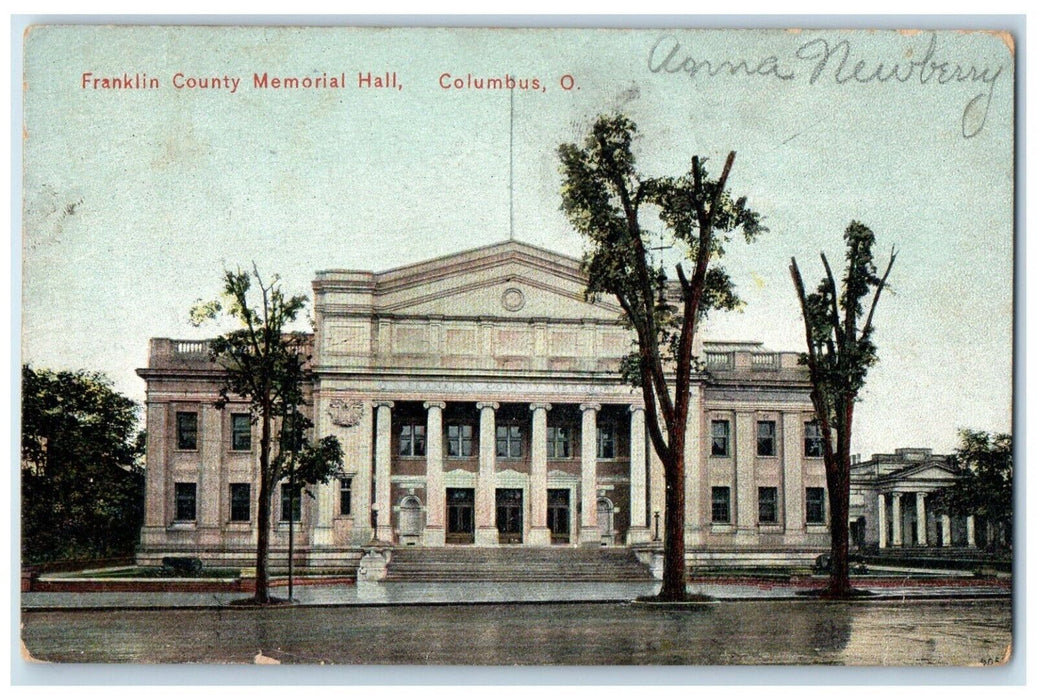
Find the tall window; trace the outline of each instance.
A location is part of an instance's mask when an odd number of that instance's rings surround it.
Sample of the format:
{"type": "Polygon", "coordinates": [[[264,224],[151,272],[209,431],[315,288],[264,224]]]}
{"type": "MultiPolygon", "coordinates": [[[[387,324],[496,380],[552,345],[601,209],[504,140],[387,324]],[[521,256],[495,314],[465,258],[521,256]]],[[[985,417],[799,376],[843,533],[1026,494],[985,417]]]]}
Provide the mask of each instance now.
{"type": "Polygon", "coordinates": [[[473,454],[473,426],[469,424],[453,424],[447,426],[447,456],[455,458],[471,457],[473,454]]]}
{"type": "Polygon", "coordinates": [[[425,425],[413,423],[410,423],[401,425],[400,439],[399,444],[399,455],[416,457],[421,456],[425,456],[426,452],[425,425]]]}
{"type": "Polygon", "coordinates": [[[775,437],[776,435],[776,425],[775,421],[757,421],[757,456],[776,456],[776,451],[775,437]]]}
{"type": "Polygon", "coordinates": [[[825,524],[825,489],[818,487],[808,487],[806,490],[806,522],[809,524],[825,524]]]}
{"type": "Polygon", "coordinates": [[[197,412],[176,412],[177,439],[177,449],[184,450],[197,450],[198,415],[197,412]]]}
{"type": "Polygon", "coordinates": [[[820,425],[816,420],[805,423],[804,453],[808,457],[823,457],[823,443],[820,425]]]}
{"type": "Polygon", "coordinates": [[[301,521],[301,484],[295,484],[293,489],[288,483],[281,484],[280,491],[281,497],[280,520],[283,522],[289,522],[289,513],[292,521],[297,522],[301,521]]]}
{"type": "Polygon", "coordinates": [[[249,414],[236,413],[231,415],[232,429],[232,450],[248,451],[251,450],[251,422],[249,414]]]}
{"type": "Polygon", "coordinates": [[[597,427],[597,459],[614,459],[616,456],[616,433],[615,426],[610,424],[607,424],[597,427]]]}
{"type": "Polygon", "coordinates": [[[196,483],[190,483],[178,482],[174,484],[175,512],[175,520],[180,521],[196,521],[196,483]]]}
{"type": "Polygon", "coordinates": [[[547,426],[547,455],[548,459],[565,459],[571,457],[571,438],[572,432],[570,428],[566,426],[547,426]]]}
{"type": "Polygon", "coordinates": [[[498,457],[516,459],[522,457],[522,435],[521,426],[517,425],[498,425],[496,428],[496,453],[498,457]]]}
{"type": "Polygon", "coordinates": [[[230,516],[230,520],[236,522],[246,522],[250,520],[250,513],[251,493],[250,484],[246,483],[230,483],[230,489],[231,509],[230,516]]]}
{"type": "Polygon", "coordinates": [[[725,457],[729,456],[730,424],[729,420],[713,420],[711,423],[711,434],[712,438],[711,455],[717,457],[725,457]]]}
{"type": "Polygon", "coordinates": [[[339,478],[340,511],[340,515],[351,515],[352,478],[350,477],[339,478]]]}
{"type": "Polygon", "coordinates": [[[711,519],[713,523],[730,523],[730,487],[724,486],[722,487],[712,487],[712,508],[711,519]]]}
{"type": "Polygon", "coordinates": [[[762,524],[773,524],[778,522],[777,494],[778,492],[776,487],[759,487],[758,492],[758,504],[759,522],[762,524]]]}

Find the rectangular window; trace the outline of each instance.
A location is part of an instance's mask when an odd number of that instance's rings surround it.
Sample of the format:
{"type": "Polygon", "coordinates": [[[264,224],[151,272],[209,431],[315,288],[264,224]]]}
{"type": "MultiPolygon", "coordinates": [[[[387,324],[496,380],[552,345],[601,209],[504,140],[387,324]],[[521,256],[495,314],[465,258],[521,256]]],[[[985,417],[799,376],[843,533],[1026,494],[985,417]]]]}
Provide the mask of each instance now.
{"type": "Polygon", "coordinates": [[[778,522],[778,510],[777,497],[778,491],[776,487],[759,487],[758,492],[758,501],[759,523],[764,524],[774,524],[778,522]]]}
{"type": "Polygon", "coordinates": [[[775,439],[776,433],[776,425],[775,421],[757,421],[757,456],[776,456],[776,443],[775,439]]]}
{"type": "Polygon", "coordinates": [[[806,456],[818,458],[823,456],[823,443],[820,425],[816,420],[805,423],[805,428],[804,451],[806,456]]]}
{"type": "Polygon", "coordinates": [[[426,448],[425,432],[426,428],[424,424],[402,424],[399,445],[399,455],[416,457],[425,456],[426,448]]]}
{"type": "Polygon", "coordinates": [[[711,519],[713,523],[730,523],[730,487],[712,487],[712,515],[711,519]]]}
{"type": "Polygon", "coordinates": [[[598,427],[597,432],[597,459],[614,459],[616,456],[616,435],[615,426],[611,425],[603,425],[598,427]]]}
{"type": "Polygon", "coordinates": [[[177,439],[177,449],[184,450],[197,450],[198,415],[197,412],[176,412],[177,439]]]}
{"type": "Polygon", "coordinates": [[[713,420],[711,423],[711,434],[712,438],[711,455],[715,457],[729,457],[730,423],[728,420],[713,420]]]}
{"type": "Polygon", "coordinates": [[[547,426],[547,455],[548,459],[566,459],[572,457],[571,446],[571,436],[572,432],[570,428],[565,426],[547,426]]]}
{"type": "Polygon", "coordinates": [[[292,521],[297,522],[301,521],[301,485],[296,483],[292,489],[289,484],[281,484],[280,491],[281,495],[280,520],[283,522],[288,522],[290,512],[292,521]]]}
{"type": "Polygon", "coordinates": [[[230,483],[230,489],[231,505],[230,520],[236,522],[246,522],[250,521],[251,485],[247,483],[230,483]]]}
{"type": "Polygon", "coordinates": [[[515,425],[500,425],[496,427],[497,457],[515,459],[522,457],[522,437],[521,426],[515,425]]]}
{"type": "Polygon", "coordinates": [[[340,515],[351,515],[352,478],[339,478],[340,508],[340,515]]]}
{"type": "Polygon", "coordinates": [[[447,456],[454,458],[461,458],[473,456],[473,426],[469,424],[455,424],[447,426],[447,456]]]}
{"type": "Polygon", "coordinates": [[[247,451],[251,450],[251,418],[249,414],[235,413],[231,415],[232,429],[232,449],[239,451],[247,451]]]}
{"type": "Polygon", "coordinates": [[[825,524],[825,489],[818,487],[808,487],[806,490],[806,522],[809,524],[825,524]]]}
{"type": "Polygon", "coordinates": [[[180,521],[195,521],[196,517],[196,483],[187,483],[179,482],[174,484],[175,510],[175,520],[180,521]]]}

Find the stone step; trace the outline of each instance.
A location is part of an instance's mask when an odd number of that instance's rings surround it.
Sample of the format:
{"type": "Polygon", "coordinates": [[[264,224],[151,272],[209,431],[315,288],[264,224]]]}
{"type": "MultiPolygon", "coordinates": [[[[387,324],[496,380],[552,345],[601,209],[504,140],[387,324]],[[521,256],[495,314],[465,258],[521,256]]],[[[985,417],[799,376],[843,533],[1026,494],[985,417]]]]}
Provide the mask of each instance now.
{"type": "Polygon", "coordinates": [[[394,581],[549,581],[570,582],[643,581],[652,580],[648,569],[637,560],[635,554],[629,550],[565,547],[552,548],[451,546],[440,548],[394,548],[385,580],[394,581]]]}

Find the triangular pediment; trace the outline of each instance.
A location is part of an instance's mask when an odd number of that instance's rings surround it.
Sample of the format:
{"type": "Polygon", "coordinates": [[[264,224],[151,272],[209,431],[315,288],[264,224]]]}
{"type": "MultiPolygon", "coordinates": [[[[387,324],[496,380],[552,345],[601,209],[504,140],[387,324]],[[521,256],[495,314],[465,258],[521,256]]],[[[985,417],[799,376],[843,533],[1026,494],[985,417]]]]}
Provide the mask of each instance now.
{"type": "Polygon", "coordinates": [[[883,476],[883,481],[899,483],[906,482],[943,482],[952,483],[960,477],[956,469],[945,463],[928,462],[911,466],[883,476]]]}
{"type": "Polygon", "coordinates": [[[604,298],[589,303],[584,296],[586,282],[578,260],[524,243],[510,241],[376,274],[374,287],[376,312],[395,315],[531,319],[537,318],[614,321],[620,317],[620,307],[604,298]]]}

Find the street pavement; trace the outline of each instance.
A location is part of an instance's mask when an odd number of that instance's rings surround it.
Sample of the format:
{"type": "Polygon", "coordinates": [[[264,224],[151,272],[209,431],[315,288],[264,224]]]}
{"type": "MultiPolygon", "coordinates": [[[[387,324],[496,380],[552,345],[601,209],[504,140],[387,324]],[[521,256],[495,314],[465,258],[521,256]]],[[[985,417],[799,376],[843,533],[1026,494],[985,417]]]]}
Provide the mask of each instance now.
{"type": "MultiPolygon", "coordinates": [[[[467,604],[599,602],[624,602],[658,593],[660,582],[588,583],[473,582],[439,583],[402,582],[377,583],[359,582],[355,584],[340,583],[324,585],[313,583],[294,586],[293,600],[300,606],[462,605],[467,604]]],[[[29,592],[21,594],[21,609],[28,611],[59,609],[180,608],[220,608],[249,597],[249,593],[233,592],[29,592]]],[[[929,583],[885,579],[880,582],[858,581],[854,584],[875,594],[862,600],[908,600],[1010,598],[1012,590],[1003,581],[987,580],[973,582],[929,583]]],[[[803,600],[805,587],[787,583],[738,581],[734,582],[695,582],[688,585],[688,591],[723,601],[728,600],[803,600]]],[[[273,595],[287,599],[287,587],[272,587],[273,595]]]]}

